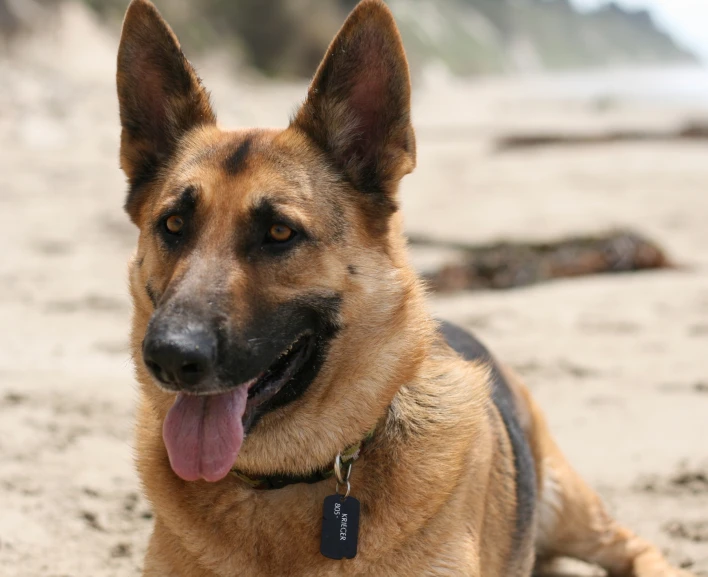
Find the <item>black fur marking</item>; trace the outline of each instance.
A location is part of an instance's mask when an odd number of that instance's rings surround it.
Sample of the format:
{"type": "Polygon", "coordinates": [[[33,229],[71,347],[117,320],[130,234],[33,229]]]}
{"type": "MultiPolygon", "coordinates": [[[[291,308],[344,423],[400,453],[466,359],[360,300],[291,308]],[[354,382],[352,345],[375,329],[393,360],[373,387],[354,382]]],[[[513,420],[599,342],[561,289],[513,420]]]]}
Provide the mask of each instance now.
{"type": "Polygon", "coordinates": [[[178,199],[169,210],[172,213],[184,213],[193,211],[195,209],[198,199],[197,189],[193,186],[187,186],[182,192],[178,199]]]}
{"type": "MultiPolygon", "coordinates": [[[[289,332],[293,334],[307,330],[312,332],[315,336],[314,350],[307,362],[291,380],[270,400],[256,409],[253,414],[246,416],[248,422],[243,423],[248,431],[252,429],[262,416],[294,401],[303,395],[317,376],[327,356],[330,344],[340,330],[339,316],[342,300],[340,296],[312,296],[280,306],[272,318],[278,319],[270,330],[281,323],[285,323],[274,331],[279,337],[289,332]]],[[[263,334],[261,328],[258,333],[263,334]]]]}
{"type": "MultiPolygon", "coordinates": [[[[379,173],[378,158],[373,154],[365,150],[354,150],[353,157],[359,160],[359,169],[355,183],[356,187],[363,193],[376,195],[383,194],[383,182],[379,173]]],[[[363,149],[364,143],[355,143],[363,149]]]]}
{"type": "Polygon", "coordinates": [[[145,290],[154,308],[157,308],[159,300],[159,298],[156,292],[149,282],[145,287],[145,290]]]}
{"type": "Polygon", "coordinates": [[[199,196],[195,186],[188,186],[182,192],[176,200],[166,209],[155,223],[154,227],[156,235],[161,239],[166,247],[171,250],[176,249],[184,244],[188,239],[192,223],[198,202],[199,196]],[[176,234],[169,233],[166,226],[166,222],[169,217],[174,215],[178,215],[183,217],[185,222],[183,230],[176,234]]]}
{"type": "Polygon", "coordinates": [[[238,146],[235,151],[228,156],[224,164],[224,167],[228,174],[235,175],[244,169],[247,165],[248,156],[252,146],[252,141],[251,137],[246,137],[238,146]]]}
{"type": "Polygon", "coordinates": [[[301,243],[312,239],[300,223],[286,216],[278,209],[277,205],[267,198],[262,200],[252,208],[248,225],[241,230],[236,232],[236,238],[237,250],[246,255],[250,259],[266,258],[284,255],[301,243]],[[284,243],[266,243],[268,231],[273,224],[283,224],[289,227],[296,233],[292,240],[284,243]]]}
{"type": "Polygon", "coordinates": [[[153,154],[142,154],[140,164],[135,166],[135,170],[133,175],[128,182],[129,186],[124,209],[130,215],[134,222],[137,222],[138,213],[149,187],[155,181],[159,167],[159,161],[153,154]]]}
{"type": "Polygon", "coordinates": [[[440,331],[448,345],[466,360],[486,363],[491,367],[492,397],[507,430],[514,453],[514,459],[517,506],[513,553],[518,552],[520,547],[525,543],[534,523],[536,496],[536,478],[534,462],[530,447],[519,422],[513,394],[490,353],[475,337],[460,328],[448,322],[441,322],[440,331]]]}
{"type": "Polygon", "coordinates": [[[347,269],[350,275],[356,275],[358,272],[355,266],[353,265],[348,265],[347,269]]]}
{"type": "Polygon", "coordinates": [[[384,236],[388,233],[390,222],[390,217],[398,211],[398,205],[394,197],[383,193],[378,193],[364,192],[360,205],[367,221],[367,229],[372,236],[380,238],[384,236]]]}

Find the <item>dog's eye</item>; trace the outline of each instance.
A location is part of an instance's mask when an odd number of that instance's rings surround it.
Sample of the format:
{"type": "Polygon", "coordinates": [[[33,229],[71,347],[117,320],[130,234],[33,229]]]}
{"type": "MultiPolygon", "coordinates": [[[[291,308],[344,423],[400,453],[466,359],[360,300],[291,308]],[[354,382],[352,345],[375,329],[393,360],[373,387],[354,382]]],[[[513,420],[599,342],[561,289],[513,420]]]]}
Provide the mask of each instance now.
{"type": "Polygon", "coordinates": [[[166,219],[165,224],[166,229],[170,234],[177,235],[181,233],[184,227],[184,220],[181,216],[177,215],[172,215],[166,219]]]}
{"type": "Polygon", "coordinates": [[[267,240],[271,242],[280,243],[284,243],[294,238],[296,234],[295,231],[286,225],[282,224],[274,224],[269,228],[267,240]]]}

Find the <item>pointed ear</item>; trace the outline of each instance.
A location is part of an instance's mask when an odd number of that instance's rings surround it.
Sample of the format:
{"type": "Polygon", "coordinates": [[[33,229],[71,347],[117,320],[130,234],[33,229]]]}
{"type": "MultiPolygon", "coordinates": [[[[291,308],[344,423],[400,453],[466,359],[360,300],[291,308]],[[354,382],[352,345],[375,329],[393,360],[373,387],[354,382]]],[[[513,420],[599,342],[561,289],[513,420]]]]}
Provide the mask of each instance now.
{"type": "Polygon", "coordinates": [[[400,36],[391,13],[382,0],[364,0],[353,11],[331,45],[310,86],[306,101],[290,125],[308,134],[330,157],[334,163],[359,190],[369,193],[382,192],[387,195],[392,204],[398,181],[415,167],[415,138],[410,119],[410,103],[411,91],[408,67],[400,36]]]}
{"type": "Polygon", "coordinates": [[[133,0],[128,8],[123,26],[118,57],[117,82],[122,130],[121,141],[121,165],[128,178],[130,187],[125,209],[136,221],[143,188],[154,180],[160,169],[173,153],[181,137],[188,131],[198,126],[216,122],[208,96],[193,68],[182,53],[178,40],[152,3],[146,0],[133,0]]]}

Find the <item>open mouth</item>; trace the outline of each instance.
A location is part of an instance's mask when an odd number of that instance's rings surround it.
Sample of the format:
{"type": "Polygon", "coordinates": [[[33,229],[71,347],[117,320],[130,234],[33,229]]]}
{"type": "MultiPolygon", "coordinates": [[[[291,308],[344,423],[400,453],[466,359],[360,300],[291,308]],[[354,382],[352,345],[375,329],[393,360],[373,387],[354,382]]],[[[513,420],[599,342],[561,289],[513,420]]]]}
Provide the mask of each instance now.
{"type": "Polygon", "coordinates": [[[264,409],[287,401],[291,394],[290,389],[298,390],[298,382],[307,382],[310,372],[306,369],[314,363],[317,340],[312,334],[304,334],[292,343],[267,370],[252,380],[217,393],[196,395],[182,392],[178,394],[163,423],[163,438],[173,471],[182,479],[188,481],[203,479],[210,481],[219,481],[228,473],[237,458],[245,436],[264,409]]]}
{"type": "Polygon", "coordinates": [[[311,334],[304,334],[292,343],[265,372],[260,375],[254,384],[249,387],[248,396],[248,406],[259,406],[271,399],[298,374],[312,356],[315,348],[315,337],[311,334]]]}

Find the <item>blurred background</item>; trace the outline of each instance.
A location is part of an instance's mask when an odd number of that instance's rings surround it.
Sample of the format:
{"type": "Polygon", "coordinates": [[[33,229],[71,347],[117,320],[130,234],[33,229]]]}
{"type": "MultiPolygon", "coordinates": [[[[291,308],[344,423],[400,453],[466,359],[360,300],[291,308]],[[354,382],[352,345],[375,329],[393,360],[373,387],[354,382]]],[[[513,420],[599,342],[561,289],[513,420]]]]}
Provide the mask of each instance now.
{"type": "MultiPolygon", "coordinates": [[[[545,411],[561,447],[622,520],[662,546],[676,563],[708,576],[708,75],[703,67],[708,54],[708,4],[703,0],[390,0],[411,61],[419,166],[402,184],[401,198],[414,264],[430,283],[432,311],[471,329],[526,380],[545,411]]],[[[117,46],[126,0],[0,0],[0,395],[0,573],[4,576],[124,576],[139,571],[153,520],[133,469],[131,448],[135,389],[127,340],[130,312],[125,266],[137,234],[122,210],[126,182],[118,167],[119,122],[114,82],[117,46]]],[[[284,126],[305,95],[307,81],[355,0],[156,0],[211,92],[223,126],[284,126]]],[[[568,564],[554,569],[568,576],[593,575],[592,569],[568,564]]]]}

